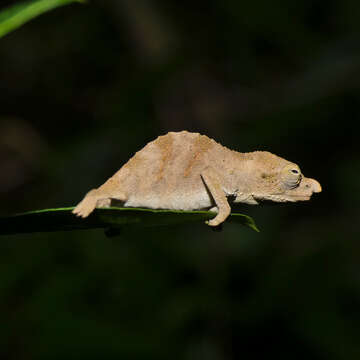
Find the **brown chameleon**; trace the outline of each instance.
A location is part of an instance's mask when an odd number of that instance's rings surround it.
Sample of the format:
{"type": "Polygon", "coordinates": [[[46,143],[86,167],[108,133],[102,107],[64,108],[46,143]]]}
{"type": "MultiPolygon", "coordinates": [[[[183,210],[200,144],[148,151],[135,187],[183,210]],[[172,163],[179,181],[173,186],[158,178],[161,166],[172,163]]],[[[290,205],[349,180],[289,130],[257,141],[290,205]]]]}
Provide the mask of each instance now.
{"type": "Polygon", "coordinates": [[[72,212],[81,217],[86,217],[97,207],[109,207],[113,199],[125,207],[143,207],[155,209],[193,210],[210,209],[217,212],[216,216],[206,223],[211,226],[216,226],[224,222],[229,215],[231,210],[229,203],[230,198],[236,203],[258,204],[258,200],[270,200],[276,202],[292,202],[309,200],[312,194],[321,192],[321,186],[316,180],[303,176],[298,165],[266,151],[259,151],[244,153],[231,150],[204,135],[184,131],[180,132],[170,132],[150,142],[135,155],[99,188],[91,190],[72,212]]]}

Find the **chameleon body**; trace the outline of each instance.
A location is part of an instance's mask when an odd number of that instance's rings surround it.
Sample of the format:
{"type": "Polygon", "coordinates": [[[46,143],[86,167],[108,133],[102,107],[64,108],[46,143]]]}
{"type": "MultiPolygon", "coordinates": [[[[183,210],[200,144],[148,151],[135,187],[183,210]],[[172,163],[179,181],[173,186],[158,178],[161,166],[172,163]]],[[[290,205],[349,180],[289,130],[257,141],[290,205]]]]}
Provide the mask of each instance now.
{"type": "Polygon", "coordinates": [[[321,191],[321,187],[318,181],[303,176],[298,165],[266,151],[259,151],[244,153],[231,150],[204,135],[183,131],[181,132],[170,132],[150,142],[138,152],[110,178],[101,186],[88,192],[84,198],[72,212],[78,216],[86,217],[97,207],[110,206],[112,201],[120,202],[123,207],[143,207],[155,209],[193,210],[210,209],[217,211],[217,215],[206,223],[211,226],[216,226],[224,222],[231,212],[228,197],[236,203],[258,204],[260,200],[269,200],[277,202],[292,202],[309,200],[312,194],[321,191]]]}

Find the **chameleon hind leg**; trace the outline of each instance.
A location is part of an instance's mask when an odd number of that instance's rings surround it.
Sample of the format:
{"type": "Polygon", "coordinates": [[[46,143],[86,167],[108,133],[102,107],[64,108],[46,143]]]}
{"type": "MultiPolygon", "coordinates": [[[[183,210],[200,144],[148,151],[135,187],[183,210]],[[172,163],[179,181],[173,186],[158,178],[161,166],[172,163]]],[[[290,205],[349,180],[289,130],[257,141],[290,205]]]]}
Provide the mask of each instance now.
{"type": "Polygon", "coordinates": [[[98,188],[99,189],[94,189],[87,193],[81,202],[76,206],[72,212],[76,215],[83,218],[87,217],[92,212],[93,212],[96,207],[109,207],[111,204],[111,200],[113,199],[115,200],[126,201],[126,196],[120,192],[116,192],[111,194],[102,187],[98,188]]]}

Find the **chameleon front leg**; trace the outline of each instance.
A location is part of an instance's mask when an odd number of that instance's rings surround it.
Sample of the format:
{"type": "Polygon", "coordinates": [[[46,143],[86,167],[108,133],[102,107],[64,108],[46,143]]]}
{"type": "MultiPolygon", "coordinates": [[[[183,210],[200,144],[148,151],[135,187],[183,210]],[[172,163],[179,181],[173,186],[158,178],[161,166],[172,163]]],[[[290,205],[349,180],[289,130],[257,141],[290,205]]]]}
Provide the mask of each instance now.
{"type": "Polygon", "coordinates": [[[218,209],[218,213],[216,217],[206,222],[209,226],[217,226],[224,222],[231,212],[231,208],[227,200],[225,192],[222,188],[221,183],[218,176],[215,171],[211,168],[207,168],[200,174],[205,184],[212,196],[218,209]]]}

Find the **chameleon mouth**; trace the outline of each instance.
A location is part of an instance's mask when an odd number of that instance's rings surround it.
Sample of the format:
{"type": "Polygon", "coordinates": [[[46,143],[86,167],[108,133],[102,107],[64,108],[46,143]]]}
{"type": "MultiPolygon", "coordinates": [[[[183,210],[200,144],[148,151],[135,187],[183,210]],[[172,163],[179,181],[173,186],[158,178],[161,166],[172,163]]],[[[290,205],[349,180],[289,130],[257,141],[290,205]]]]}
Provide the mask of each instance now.
{"type": "Polygon", "coordinates": [[[291,202],[306,201],[310,200],[311,196],[312,195],[304,195],[288,194],[287,196],[283,196],[281,200],[279,201],[291,202]]]}
{"type": "Polygon", "coordinates": [[[261,197],[259,198],[265,200],[270,200],[276,202],[291,202],[306,201],[310,200],[314,192],[312,191],[306,191],[302,192],[300,191],[297,193],[290,190],[290,191],[283,193],[274,194],[261,197]]]}
{"type": "Polygon", "coordinates": [[[290,198],[293,198],[293,201],[306,201],[310,200],[311,196],[312,195],[291,195],[290,198]]]}
{"type": "Polygon", "coordinates": [[[264,195],[258,196],[254,196],[255,199],[262,201],[285,202],[290,202],[305,201],[310,200],[311,196],[312,195],[293,194],[289,194],[279,193],[281,194],[264,195]]]}

